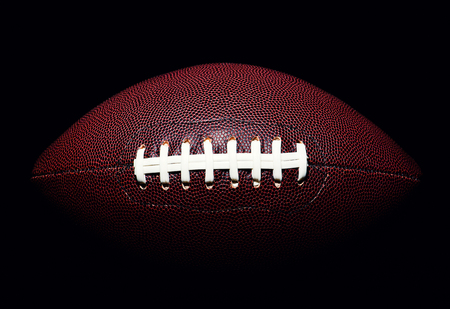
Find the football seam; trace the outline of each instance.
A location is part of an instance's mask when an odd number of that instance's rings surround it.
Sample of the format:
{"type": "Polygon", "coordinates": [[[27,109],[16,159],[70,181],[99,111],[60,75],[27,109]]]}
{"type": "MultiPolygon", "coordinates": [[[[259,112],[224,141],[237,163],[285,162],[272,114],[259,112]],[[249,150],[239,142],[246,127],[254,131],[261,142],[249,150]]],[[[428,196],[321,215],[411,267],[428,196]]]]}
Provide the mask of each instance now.
{"type": "MultiPolygon", "coordinates": [[[[274,211],[270,209],[251,206],[247,206],[235,208],[231,208],[211,210],[207,210],[176,204],[166,204],[144,203],[140,203],[132,199],[126,191],[125,193],[128,198],[139,204],[144,205],[160,207],[178,207],[202,213],[220,213],[234,211],[255,209],[262,211],[274,211]]],[[[369,169],[354,168],[329,165],[313,164],[309,164],[309,167],[316,169],[324,173],[323,169],[329,168],[333,169],[342,170],[357,171],[369,173],[377,173],[383,175],[405,178],[417,182],[420,180],[417,177],[406,175],[402,173],[395,173],[380,171],[369,169]]],[[[49,176],[61,176],[67,174],[101,171],[110,170],[118,171],[125,168],[131,168],[133,164],[122,165],[113,167],[91,168],[81,169],[50,173],[33,176],[32,179],[49,176]]],[[[288,214],[292,214],[302,210],[303,209],[313,203],[323,190],[330,175],[326,173],[324,181],[316,195],[307,203],[298,209],[294,210],[274,210],[276,212],[288,214]]]]}
{"type": "MultiPolygon", "coordinates": [[[[309,163],[307,166],[317,168],[329,168],[342,170],[357,171],[365,172],[370,173],[376,173],[384,175],[399,177],[405,178],[416,181],[419,181],[419,177],[410,175],[403,173],[399,173],[383,171],[371,169],[357,168],[353,167],[349,167],[334,165],[329,165],[313,164],[309,163]]],[[[75,173],[96,171],[113,170],[115,171],[120,169],[132,167],[134,164],[124,164],[124,165],[109,167],[102,167],[92,168],[78,169],[63,171],[42,174],[34,175],[31,178],[33,179],[41,177],[50,176],[57,176],[67,174],[75,173]]]]}
{"type": "Polygon", "coordinates": [[[407,175],[409,174],[398,172],[390,172],[371,169],[349,167],[334,165],[309,164],[309,166],[312,166],[316,168],[330,168],[342,170],[357,171],[384,175],[397,177],[404,178],[416,181],[420,181],[419,177],[417,176],[407,175]]]}

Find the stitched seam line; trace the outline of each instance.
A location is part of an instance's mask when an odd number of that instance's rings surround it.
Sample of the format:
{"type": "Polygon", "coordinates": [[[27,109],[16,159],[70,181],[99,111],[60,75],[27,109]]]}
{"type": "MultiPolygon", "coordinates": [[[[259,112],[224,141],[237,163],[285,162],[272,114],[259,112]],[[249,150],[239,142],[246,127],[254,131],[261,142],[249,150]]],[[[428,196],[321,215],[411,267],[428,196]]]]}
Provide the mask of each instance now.
{"type": "Polygon", "coordinates": [[[123,168],[131,167],[134,165],[130,164],[127,164],[118,166],[110,167],[104,167],[92,168],[78,169],[63,171],[41,174],[36,175],[32,175],[32,178],[35,178],[49,176],[57,176],[67,174],[80,173],[87,172],[91,172],[109,170],[115,170],[123,168]]]}
{"type": "MultiPolygon", "coordinates": [[[[418,177],[413,176],[402,173],[395,173],[370,169],[366,169],[350,167],[345,167],[332,165],[328,165],[314,164],[308,163],[309,167],[318,168],[329,168],[343,170],[358,171],[370,173],[376,173],[390,176],[399,177],[410,179],[415,181],[419,181],[418,177]]],[[[134,166],[131,164],[126,164],[124,165],[109,167],[91,168],[79,169],[49,173],[36,175],[32,175],[32,179],[41,177],[50,176],[56,176],[68,174],[87,172],[103,171],[108,170],[116,170],[124,168],[128,168],[134,166]]]]}
{"type": "Polygon", "coordinates": [[[327,168],[343,170],[355,171],[359,171],[369,173],[373,173],[385,175],[390,176],[405,178],[416,181],[419,181],[419,178],[415,176],[408,175],[404,173],[395,173],[370,169],[357,168],[351,167],[345,167],[333,165],[332,165],[331,165],[309,164],[309,166],[317,168],[327,168]]]}

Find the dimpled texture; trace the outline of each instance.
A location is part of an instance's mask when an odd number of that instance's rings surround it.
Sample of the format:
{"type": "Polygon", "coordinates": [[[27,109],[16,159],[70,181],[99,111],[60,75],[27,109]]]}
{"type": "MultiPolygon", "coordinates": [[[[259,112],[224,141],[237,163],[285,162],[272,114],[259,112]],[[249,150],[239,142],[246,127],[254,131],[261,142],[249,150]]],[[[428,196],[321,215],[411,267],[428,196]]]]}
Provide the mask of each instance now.
{"type": "Polygon", "coordinates": [[[32,180],[52,200],[76,218],[105,236],[149,256],[178,261],[218,264],[281,258],[307,251],[358,229],[381,215],[398,202],[418,183],[421,172],[417,164],[390,138],[376,126],[339,99],[304,81],[284,73],[255,66],[239,64],[207,64],[187,68],[152,78],[125,90],[96,107],[72,126],[41,155],[34,166],[32,180]],[[211,138],[214,153],[226,153],[228,138],[235,137],[237,141],[237,152],[251,153],[251,139],[256,136],[261,139],[261,153],[271,153],[272,141],[276,136],[282,139],[282,153],[296,151],[296,142],[300,140],[305,144],[309,160],[307,179],[299,186],[297,182],[298,170],[285,168],[280,189],[275,186],[271,170],[262,170],[260,188],[253,188],[251,170],[239,170],[239,186],[232,189],[228,170],[215,170],[213,189],[205,188],[205,171],[190,171],[190,189],[183,190],[179,173],[170,173],[169,190],[162,190],[158,174],[146,174],[147,186],[143,191],[135,180],[133,162],[140,145],[145,144],[145,157],[158,157],[161,143],[169,142],[169,155],[180,155],[182,141],[190,139],[190,154],[202,154],[204,138],[211,138]]]}

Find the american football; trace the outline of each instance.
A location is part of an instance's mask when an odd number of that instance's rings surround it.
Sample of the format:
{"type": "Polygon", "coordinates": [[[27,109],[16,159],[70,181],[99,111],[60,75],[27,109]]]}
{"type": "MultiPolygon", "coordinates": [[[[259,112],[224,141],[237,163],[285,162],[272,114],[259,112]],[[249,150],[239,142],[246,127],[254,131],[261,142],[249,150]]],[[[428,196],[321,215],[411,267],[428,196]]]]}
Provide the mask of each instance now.
{"type": "Polygon", "coordinates": [[[43,152],[35,164],[32,173],[32,181],[46,197],[74,218],[99,234],[142,254],[183,263],[230,264],[246,261],[283,258],[307,252],[361,229],[386,213],[402,200],[420,182],[421,170],[414,160],[381,129],[338,98],[296,77],[270,69],[244,64],[216,63],[195,66],[154,77],[124,90],[96,107],[80,119],[43,152]]]}

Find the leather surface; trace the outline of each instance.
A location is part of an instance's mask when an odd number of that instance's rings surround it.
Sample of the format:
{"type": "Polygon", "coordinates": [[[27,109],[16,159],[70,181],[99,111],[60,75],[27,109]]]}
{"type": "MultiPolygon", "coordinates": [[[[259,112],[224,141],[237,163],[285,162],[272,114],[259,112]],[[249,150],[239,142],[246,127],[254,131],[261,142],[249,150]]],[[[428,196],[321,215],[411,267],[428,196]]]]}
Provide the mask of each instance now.
{"type": "Polygon", "coordinates": [[[236,64],[208,64],[188,68],[155,77],[124,90],[95,108],[71,127],[44,152],[35,164],[32,179],[48,197],[81,221],[103,234],[147,254],[183,261],[223,263],[282,256],[309,249],[359,228],[382,214],[399,201],[418,183],[421,172],[416,163],[397,144],[375,125],[343,102],[318,88],[290,75],[255,66],[236,64]],[[181,155],[181,144],[187,137],[191,142],[191,154],[203,153],[203,139],[211,137],[214,153],[226,153],[227,140],[233,135],[237,141],[237,152],[250,152],[251,139],[257,135],[261,141],[261,153],[271,153],[272,139],[278,136],[282,138],[282,153],[295,151],[295,143],[300,139],[306,146],[309,165],[306,181],[300,186],[297,182],[297,169],[284,170],[280,189],[275,187],[271,171],[262,170],[261,187],[253,188],[251,170],[239,170],[239,187],[231,188],[228,170],[215,170],[213,189],[207,190],[204,181],[204,171],[191,171],[189,191],[182,188],[179,173],[170,173],[170,189],[162,190],[158,174],[147,175],[147,189],[140,189],[133,174],[133,161],[140,144],[146,144],[145,157],[158,157],[160,145],[165,141],[169,141],[169,155],[181,155]]]}

